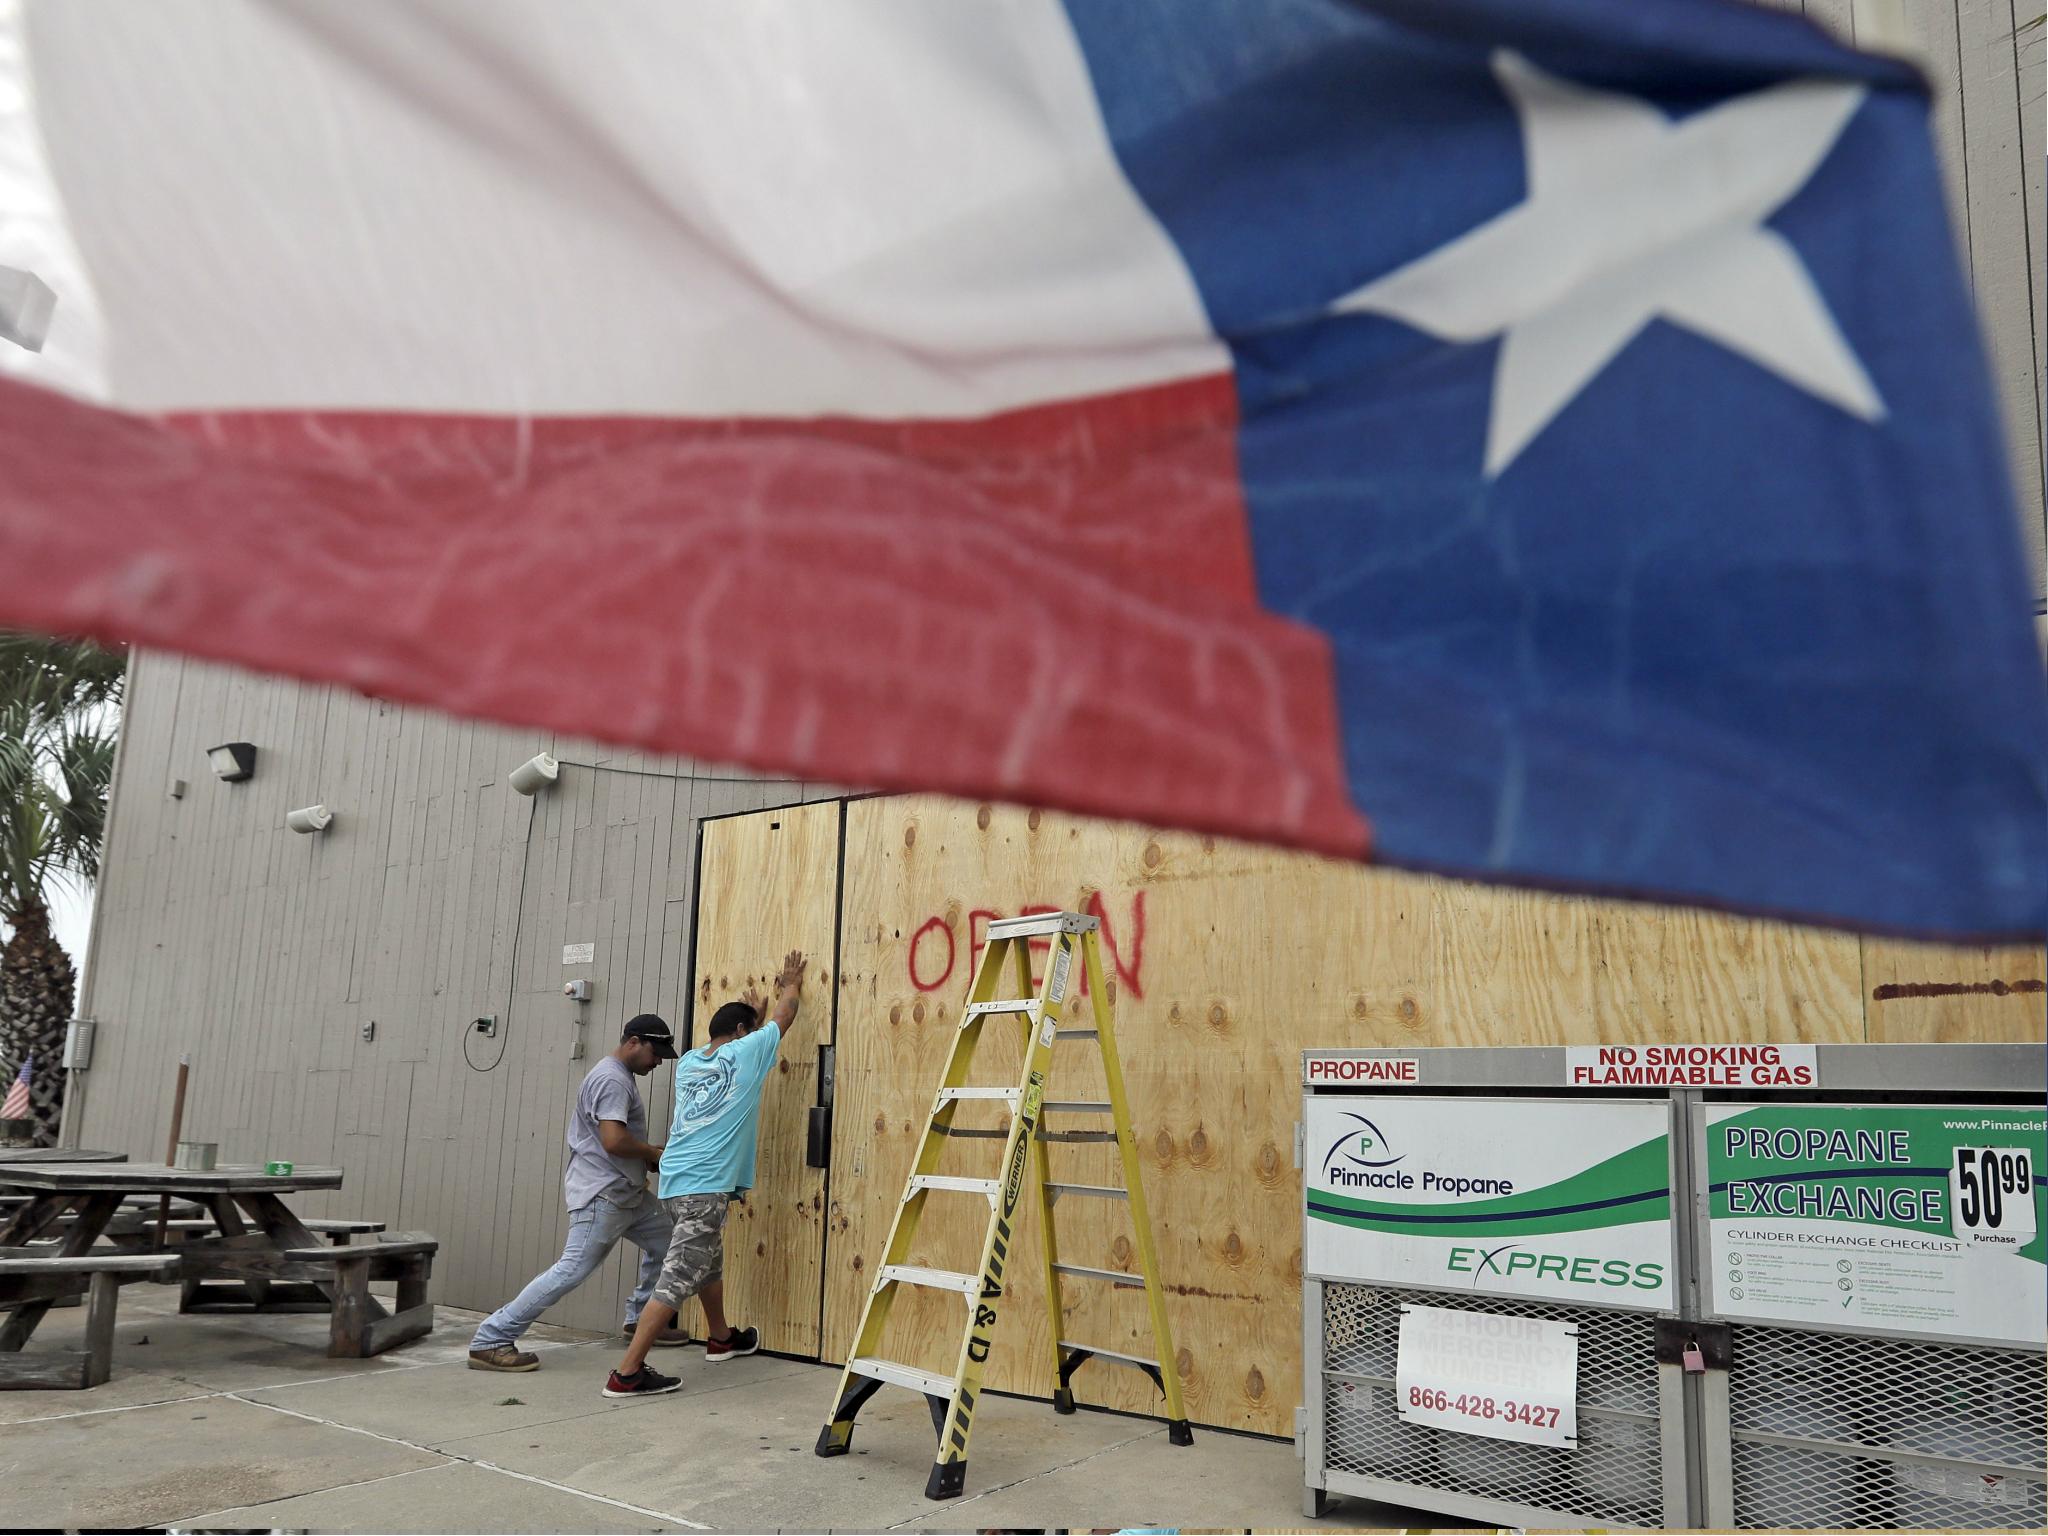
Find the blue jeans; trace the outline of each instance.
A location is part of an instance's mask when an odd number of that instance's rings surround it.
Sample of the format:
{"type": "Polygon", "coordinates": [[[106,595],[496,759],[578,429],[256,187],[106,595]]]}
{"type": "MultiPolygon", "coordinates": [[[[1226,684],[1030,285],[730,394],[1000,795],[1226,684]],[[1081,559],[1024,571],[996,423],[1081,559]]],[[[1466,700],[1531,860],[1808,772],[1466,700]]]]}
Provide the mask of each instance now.
{"type": "Polygon", "coordinates": [[[631,1204],[619,1205],[601,1197],[571,1214],[564,1254],[554,1265],[530,1282],[512,1301],[483,1320],[470,1345],[473,1351],[514,1344],[548,1308],[570,1293],[599,1268],[622,1238],[631,1241],[643,1254],[637,1286],[627,1306],[624,1328],[631,1332],[658,1279],[671,1238],[672,1223],[657,1199],[643,1191],[631,1204]]]}

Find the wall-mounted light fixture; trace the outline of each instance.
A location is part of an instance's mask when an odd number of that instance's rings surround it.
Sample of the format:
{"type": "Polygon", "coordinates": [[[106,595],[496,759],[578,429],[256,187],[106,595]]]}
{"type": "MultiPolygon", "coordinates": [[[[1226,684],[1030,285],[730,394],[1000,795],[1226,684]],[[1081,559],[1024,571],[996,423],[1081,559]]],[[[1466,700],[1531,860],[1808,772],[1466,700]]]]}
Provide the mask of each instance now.
{"type": "Polygon", "coordinates": [[[248,742],[231,742],[208,748],[207,755],[211,766],[217,777],[225,782],[241,782],[253,777],[257,749],[248,742]]]}
{"type": "Polygon", "coordinates": [[[14,267],[0,266],[0,337],[31,352],[41,351],[47,336],[56,301],[55,292],[35,274],[14,267]]]}
{"type": "Polygon", "coordinates": [[[540,790],[556,782],[559,775],[559,762],[544,751],[513,769],[508,776],[508,782],[515,791],[526,796],[533,796],[540,790]]]}
{"type": "Polygon", "coordinates": [[[333,814],[323,803],[289,812],[285,819],[287,827],[295,832],[306,834],[322,832],[328,828],[333,820],[333,814]]]}

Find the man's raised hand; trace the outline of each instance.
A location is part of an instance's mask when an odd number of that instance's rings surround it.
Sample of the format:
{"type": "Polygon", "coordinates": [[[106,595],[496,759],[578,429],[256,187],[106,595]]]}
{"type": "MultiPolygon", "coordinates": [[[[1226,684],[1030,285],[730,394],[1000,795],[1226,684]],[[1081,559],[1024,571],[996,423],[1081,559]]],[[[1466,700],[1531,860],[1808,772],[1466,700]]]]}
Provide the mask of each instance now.
{"type": "Polygon", "coordinates": [[[793,949],[786,955],[781,972],[778,977],[778,988],[800,993],[808,959],[801,951],[793,949]]]}
{"type": "Polygon", "coordinates": [[[777,978],[778,993],[773,1016],[780,1029],[786,1031],[797,1015],[800,995],[807,960],[801,951],[791,950],[785,958],[782,969],[777,978]]]}

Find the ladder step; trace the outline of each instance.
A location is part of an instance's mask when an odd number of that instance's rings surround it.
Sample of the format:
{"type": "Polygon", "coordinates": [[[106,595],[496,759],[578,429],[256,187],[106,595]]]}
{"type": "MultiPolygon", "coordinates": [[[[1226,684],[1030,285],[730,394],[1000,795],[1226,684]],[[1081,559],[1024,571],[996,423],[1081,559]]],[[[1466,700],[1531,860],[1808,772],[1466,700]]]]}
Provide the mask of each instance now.
{"type": "Polygon", "coordinates": [[[930,1128],[936,1133],[953,1138],[968,1139],[994,1139],[1007,1140],[1010,1133],[1008,1127],[983,1129],[977,1128],[964,1128],[935,1125],[930,1128]]]}
{"type": "Polygon", "coordinates": [[[1120,1287],[1142,1289],[1144,1284],[1143,1277],[1122,1272],[1056,1262],[1052,1267],[1057,1274],[1104,1281],[1120,1287]]]}
{"type": "Polygon", "coordinates": [[[1113,1112],[1113,1105],[1107,1101],[1089,1101],[1045,1100],[1041,1108],[1046,1111],[1107,1114],[1113,1112]]]}
{"type": "Polygon", "coordinates": [[[1048,1183],[1046,1187],[1056,1199],[1059,1195],[1069,1195],[1120,1200],[1128,1200],[1128,1191],[1123,1187],[1062,1183],[1048,1183]]]}
{"type": "Polygon", "coordinates": [[[1115,1361],[1149,1371],[1160,1369],[1157,1361],[1118,1351],[1062,1339],[1057,1343],[1060,1350],[1082,1351],[1093,1357],[1115,1361]]]}
{"type": "Polygon", "coordinates": [[[893,1282],[929,1288],[955,1291],[971,1297],[979,1287],[979,1277],[972,1274],[905,1265],[884,1265],[878,1272],[876,1287],[893,1282]]]}
{"type": "Polygon", "coordinates": [[[1069,1131],[1059,1132],[1047,1131],[1041,1126],[1037,1132],[1037,1140],[1041,1142],[1071,1143],[1113,1143],[1117,1141],[1116,1133],[1108,1131],[1069,1131]]]}
{"type": "Polygon", "coordinates": [[[986,931],[987,938],[993,940],[1036,937],[1093,931],[1100,926],[1096,917],[1070,913],[1050,913],[991,920],[986,931]]]}
{"type": "Polygon", "coordinates": [[[956,1385],[952,1380],[897,1363],[876,1358],[862,1357],[849,1361],[848,1368],[852,1373],[885,1383],[907,1388],[930,1396],[950,1398],[956,1385]]]}
{"type": "Polygon", "coordinates": [[[966,1018],[971,1019],[982,1015],[1021,1014],[1035,1015],[1041,1006],[1036,998],[1001,1000],[970,1004],[966,1010],[966,1018]]]}
{"type": "Polygon", "coordinates": [[[1013,1087],[962,1087],[958,1088],[941,1088],[937,1097],[941,1103],[959,1101],[990,1101],[1017,1100],[1021,1098],[1021,1091],[1013,1087]]]}
{"type": "Polygon", "coordinates": [[[1077,1028],[1073,1029],[1060,1029],[1056,1031],[1056,1041],[1065,1040],[1099,1040],[1099,1030],[1092,1028],[1077,1028]]]}
{"type": "Polygon", "coordinates": [[[936,1175],[911,1175],[905,1197],[918,1190],[938,1190],[977,1194],[992,1199],[999,1193],[1000,1185],[999,1180],[968,1177],[936,1175]]]}

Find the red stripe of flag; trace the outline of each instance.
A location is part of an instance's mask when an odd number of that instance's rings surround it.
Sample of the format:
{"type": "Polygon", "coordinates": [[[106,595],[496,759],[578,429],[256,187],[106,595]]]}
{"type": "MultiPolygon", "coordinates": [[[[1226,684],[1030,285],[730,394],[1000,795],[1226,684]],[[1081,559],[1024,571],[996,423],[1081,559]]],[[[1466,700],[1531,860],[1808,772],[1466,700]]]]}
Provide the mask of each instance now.
{"type": "Polygon", "coordinates": [[[838,783],[983,795],[1263,838],[1359,857],[1369,837],[1345,790],[1327,644],[1321,633],[1268,615],[1255,604],[1235,452],[1235,389],[1221,376],[960,422],[704,421],[321,414],[184,416],[170,426],[0,381],[0,461],[11,466],[0,518],[0,623],[160,646],[471,715],[838,783]]]}

